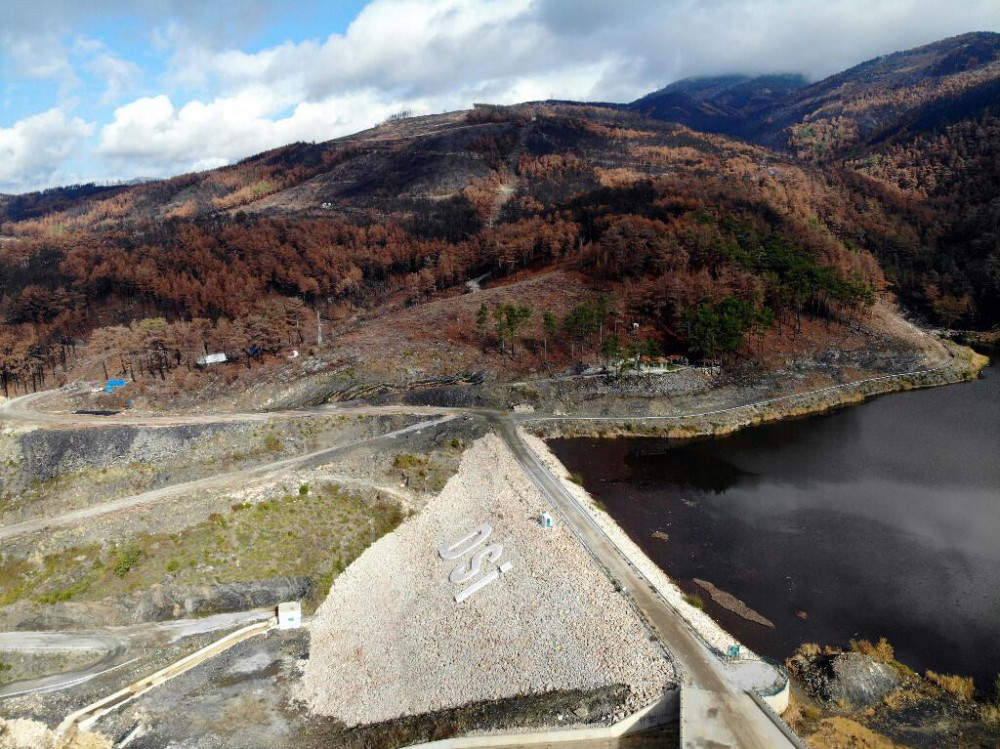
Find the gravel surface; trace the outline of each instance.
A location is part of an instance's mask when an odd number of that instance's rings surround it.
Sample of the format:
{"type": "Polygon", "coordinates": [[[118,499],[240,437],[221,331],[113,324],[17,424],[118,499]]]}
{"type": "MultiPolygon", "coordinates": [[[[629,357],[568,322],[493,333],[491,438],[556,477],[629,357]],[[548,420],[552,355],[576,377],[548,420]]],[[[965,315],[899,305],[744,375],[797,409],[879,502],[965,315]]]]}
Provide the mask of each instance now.
{"type": "Polygon", "coordinates": [[[630,712],[654,700],[673,679],[671,667],[625,599],[565,527],[542,529],[538,517],[549,507],[499,438],[491,434],[475,442],[464,454],[459,472],[423,511],[370,548],[336,580],[313,625],[311,652],[298,694],[313,710],[353,726],[483,701],[562,690],[589,689],[624,683],[630,690],[621,712],[630,712]],[[484,522],[493,525],[492,535],[476,551],[502,543],[502,556],[467,583],[450,583],[449,576],[458,564],[467,564],[475,551],[444,562],[437,549],[457,541],[484,522]],[[455,594],[507,561],[514,567],[462,603],[455,603],[455,594]]]}

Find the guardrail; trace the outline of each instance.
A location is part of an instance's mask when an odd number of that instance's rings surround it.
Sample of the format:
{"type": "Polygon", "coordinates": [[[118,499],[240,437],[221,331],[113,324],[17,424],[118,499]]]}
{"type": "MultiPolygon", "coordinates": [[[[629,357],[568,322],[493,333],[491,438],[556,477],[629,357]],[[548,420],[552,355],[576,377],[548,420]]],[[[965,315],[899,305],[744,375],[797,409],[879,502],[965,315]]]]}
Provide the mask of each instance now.
{"type": "Polygon", "coordinates": [[[794,746],[798,749],[810,749],[798,735],[797,735],[768,703],[758,694],[753,690],[746,690],[746,693],[750,698],[765,715],[785,737],[794,746]]]}

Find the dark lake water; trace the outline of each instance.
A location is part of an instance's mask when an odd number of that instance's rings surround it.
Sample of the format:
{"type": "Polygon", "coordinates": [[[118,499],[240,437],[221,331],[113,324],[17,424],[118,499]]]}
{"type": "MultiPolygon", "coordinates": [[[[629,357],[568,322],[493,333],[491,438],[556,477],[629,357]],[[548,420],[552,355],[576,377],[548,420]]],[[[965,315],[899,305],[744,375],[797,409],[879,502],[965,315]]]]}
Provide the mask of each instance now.
{"type": "Polygon", "coordinates": [[[708,612],[749,647],[776,658],[785,658],[802,642],[846,645],[849,639],[888,637],[899,659],[916,669],[973,675],[978,687],[990,689],[1000,669],[1000,372],[994,362],[983,379],[971,383],[886,396],[830,414],[750,429],[729,437],[683,443],[649,440],[556,440],[549,445],[570,470],[583,476],[585,485],[654,561],[688,591],[698,591],[691,578],[704,578],[741,599],[775,623],[775,630],[749,623],[716,606],[703,594],[708,612]],[[665,541],[651,537],[657,529],[670,537],[665,541]]]}

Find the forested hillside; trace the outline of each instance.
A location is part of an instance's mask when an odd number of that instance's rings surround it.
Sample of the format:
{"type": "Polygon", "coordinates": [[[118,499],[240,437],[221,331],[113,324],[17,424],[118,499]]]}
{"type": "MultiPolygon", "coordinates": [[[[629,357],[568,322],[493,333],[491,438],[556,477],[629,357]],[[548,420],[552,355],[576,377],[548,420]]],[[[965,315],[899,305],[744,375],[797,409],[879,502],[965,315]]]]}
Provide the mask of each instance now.
{"type": "Polygon", "coordinates": [[[997,115],[1000,104],[1000,34],[976,33],[948,39],[920,48],[877,58],[806,87],[767,85],[772,78],[682,82],[632,103],[631,108],[663,119],[740,137],[795,156],[799,161],[816,164],[846,180],[914,227],[914,242],[878,244],[873,248],[904,301],[943,325],[987,328],[1000,323],[1000,245],[997,240],[997,115]],[[732,109],[733,91],[756,91],[758,96],[739,99],[741,107],[732,109]],[[680,97],[698,107],[675,105],[680,97]]]}
{"type": "MultiPolygon", "coordinates": [[[[333,326],[461,292],[467,279],[489,274],[489,282],[556,269],[571,271],[593,301],[545,318],[545,355],[570,360],[617,343],[598,333],[628,319],[642,324],[643,338],[619,341],[647,352],[685,352],[700,359],[748,355],[770,335],[795,336],[806,318],[842,325],[857,321],[883,287],[882,274],[868,248],[916,241],[909,224],[885,211],[842,179],[758,148],[612,109],[580,106],[518,106],[399,121],[336,142],[292,145],[220,170],[127,188],[52,191],[7,202],[0,249],[0,377],[7,392],[41,387],[54,368],[73,363],[81,345],[110,375],[162,377],[208,351],[225,351],[231,359],[251,361],[315,340],[316,313],[333,326]]],[[[546,311],[525,305],[486,311],[487,320],[464,320],[468,336],[512,350],[526,314],[541,319],[546,311]]]]}

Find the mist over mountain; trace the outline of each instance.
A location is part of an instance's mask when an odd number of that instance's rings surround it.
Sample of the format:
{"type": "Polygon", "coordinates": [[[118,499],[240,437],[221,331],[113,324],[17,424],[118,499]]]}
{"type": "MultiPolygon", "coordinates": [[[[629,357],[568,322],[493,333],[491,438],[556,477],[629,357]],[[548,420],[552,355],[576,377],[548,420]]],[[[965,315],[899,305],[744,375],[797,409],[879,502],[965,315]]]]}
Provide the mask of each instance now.
{"type": "Polygon", "coordinates": [[[913,225],[919,239],[910,244],[884,246],[876,252],[906,302],[921,308],[946,325],[989,326],[1000,320],[1000,246],[995,228],[1000,215],[994,201],[998,183],[997,159],[1000,154],[997,119],[1000,103],[1000,33],[971,33],[868,61],[808,86],[796,76],[730,77],[683,80],[631,103],[629,109],[698,129],[742,138],[821,166],[852,180],[862,192],[883,202],[913,225]]]}

